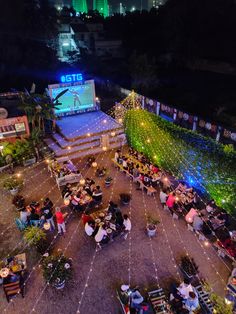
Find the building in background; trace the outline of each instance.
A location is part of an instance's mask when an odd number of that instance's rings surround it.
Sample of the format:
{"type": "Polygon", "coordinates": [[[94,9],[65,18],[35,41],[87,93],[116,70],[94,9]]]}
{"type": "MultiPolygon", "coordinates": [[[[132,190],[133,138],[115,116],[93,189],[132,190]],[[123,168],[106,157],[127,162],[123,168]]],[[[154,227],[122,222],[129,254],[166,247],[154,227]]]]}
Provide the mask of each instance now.
{"type": "Polygon", "coordinates": [[[161,6],[165,4],[166,0],[148,0],[148,10],[149,10],[154,7],[154,8],[158,8],[157,9],[161,6]]]}
{"type": "Polygon", "coordinates": [[[66,62],[68,59],[68,53],[73,52],[77,52],[78,54],[80,53],[79,49],[76,44],[74,40],[74,32],[70,24],[64,23],[62,24],[60,24],[58,32],[58,46],[57,50],[58,58],[62,61],[66,62]]]}
{"type": "Polygon", "coordinates": [[[72,0],[72,5],[76,12],[78,12],[87,13],[88,11],[87,0],[72,0]]]}
{"type": "Polygon", "coordinates": [[[104,17],[110,16],[109,15],[109,10],[108,1],[106,0],[93,0],[93,10],[96,10],[100,12],[100,14],[104,15],[104,17]]]}
{"type": "MultiPolygon", "coordinates": [[[[49,0],[49,4],[55,7],[56,9],[60,11],[64,6],[67,7],[71,7],[72,5],[72,0],[49,0]]],[[[81,2],[81,0],[78,0],[78,2],[81,2]]]]}

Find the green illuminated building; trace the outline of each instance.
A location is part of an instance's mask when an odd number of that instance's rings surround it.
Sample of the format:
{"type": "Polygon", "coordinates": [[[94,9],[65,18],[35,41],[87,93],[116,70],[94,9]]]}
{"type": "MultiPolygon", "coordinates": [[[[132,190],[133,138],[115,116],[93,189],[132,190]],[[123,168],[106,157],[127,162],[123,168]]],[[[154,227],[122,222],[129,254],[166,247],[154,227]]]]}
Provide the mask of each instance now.
{"type": "Polygon", "coordinates": [[[103,14],[106,18],[109,14],[108,0],[107,2],[107,0],[93,0],[93,10],[96,10],[100,12],[100,14],[103,14]]]}
{"type": "Polygon", "coordinates": [[[76,12],[83,12],[87,13],[88,11],[87,4],[87,0],[72,0],[72,5],[76,12]]]}

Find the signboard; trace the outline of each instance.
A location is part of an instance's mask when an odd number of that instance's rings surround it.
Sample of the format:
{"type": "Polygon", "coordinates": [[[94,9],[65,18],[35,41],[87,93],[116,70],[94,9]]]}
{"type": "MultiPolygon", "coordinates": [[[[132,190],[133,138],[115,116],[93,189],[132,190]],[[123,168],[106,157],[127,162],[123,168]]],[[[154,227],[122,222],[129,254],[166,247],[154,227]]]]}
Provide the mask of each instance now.
{"type": "Polygon", "coordinates": [[[60,79],[61,81],[61,83],[65,83],[80,82],[83,80],[83,77],[81,73],[77,73],[75,74],[68,74],[62,75],[60,79]]]}
{"type": "Polygon", "coordinates": [[[21,135],[26,136],[27,136],[30,134],[29,130],[28,121],[26,116],[21,116],[17,117],[0,120],[0,138],[2,139],[16,137],[21,135]]]}
{"type": "Polygon", "coordinates": [[[61,84],[49,85],[49,91],[51,99],[55,99],[58,94],[67,89],[69,90],[58,99],[59,103],[60,103],[55,110],[55,114],[58,116],[66,116],[84,112],[92,111],[97,110],[95,94],[95,90],[94,81],[90,80],[91,81],[85,81],[84,84],[77,83],[65,84],[61,84]]]}

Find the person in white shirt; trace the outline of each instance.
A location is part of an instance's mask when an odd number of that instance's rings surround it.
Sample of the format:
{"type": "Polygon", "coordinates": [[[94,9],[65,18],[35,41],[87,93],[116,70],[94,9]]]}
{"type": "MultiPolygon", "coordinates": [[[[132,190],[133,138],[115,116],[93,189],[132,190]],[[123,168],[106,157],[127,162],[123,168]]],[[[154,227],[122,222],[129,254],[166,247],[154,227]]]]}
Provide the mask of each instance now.
{"type": "Polygon", "coordinates": [[[126,159],[123,159],[122,165],[125,170],[129,169],[128,168],[128,167],[126,159]]]}
{"type": "Polygon", "coordinates": [[[120,156],[119,151],[118,149],[115,153],[114,159],[117,163],[120,156]]]}
{"type": "Polygon", "coordinates": [[[107,236],[107,234],[106,229],[105,231],[103,224],[98,230],[97,234],[95,236],[95,240],[98,244],[101,243],[107,243],[109,239],[107,236]]]}
{"type": "Polygon", "coordinates": [[[164,207],[165,203],[166,204],[167,197],[168,195],[164,192],[166,191],[162,190],[164,191],[160,190],[160,194],[159,198],[160,196],[160,201],[163,207],[164,207]]]}
{"type": "Polygon", "coordinates": [[[93,227],[93,223],[94,222],[90,221],[86,223],[85,226],[85,233],[89,236],[93,236],[95,229],[93,227]]]}
{"type": "Polygon", "coordinates": [[[25,224],[29,223],[28,222],[28,216],[30,215],[30,211],[29,213],[25,208],[21,208],[23,209],[20,211],[20,220],[25,224]]]}
{"type": "Polygon", "coordinates": [[[178,288],[177,287],[178,292],[183,299],[187,299],[189,296],[189,292],[193,292],[194,290],[189,280],[188,279],[184,279],[184,281],[180,284],[178,288]]]}
{"type": "Polygon", "coordinates": [[[129,233],[130,232],[132,227],[131,222],[127,214],[126,213],[123,217],[124,221],[123,222],[124,232],[122,234],[125,240],[126,238],[127,240],[127,237],[129,233]]]}

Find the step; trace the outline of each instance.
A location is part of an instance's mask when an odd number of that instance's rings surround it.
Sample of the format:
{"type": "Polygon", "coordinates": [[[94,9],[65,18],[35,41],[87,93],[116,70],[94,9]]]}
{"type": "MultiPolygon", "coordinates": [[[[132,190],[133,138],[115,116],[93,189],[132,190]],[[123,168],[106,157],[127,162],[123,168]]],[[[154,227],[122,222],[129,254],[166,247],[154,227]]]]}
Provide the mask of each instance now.
{"type": "MultiPolygon", "coordinates": [[[[70,155],[69,157],[71,160],[85,157],[90,155],[94,155],[98,154],[102,152],[104,152],[102,148],[101,147],[97,147],[92,150],[89,150],[79,151],[75,153],[70,155]]],[[[120,144],[116,143],[112,143],[114,144],[111,144],[109,149],[108,151],[112,149],[120,148],[121,147],[120,144]]],[[[64,161],[62,156],[60,159],[61,163],[62,162],[64,161]]],[[[67,157],[65,155],[65,161],[67,157]]]]}
{"type": "Polygon", "coordinates": [[[86,137],[71,141],[69,141],[64,138],[58,133],[55,133],[51,136],[53,136],[53,138],[56,142],[61,148],[65,148],[69,146],[73,147],[74,146],[84,144],[90,142],[90,143],[94,141],[99,140],[101,136],[96,135],[94,136],[90,136],[86,137]]]}
{"type": "MultiPolygon", "coordinates": [[[[66,148],[66,149],[61,148],[57,143],[52,140],[54,139],[49,138],[44,140],[46,141],[45,142],[48,146],[55,154],[58,157],[63,156],[65,155],[70,156],[74,153],[80,152],[86,150],[87,150],[87,155],[92,154],[94,149],[97,147],[100,147],[102,149],[100,146],[100,140],[95,141],[86,143],[78,146],[72,146],[70,150],[66,148]],[[92,148],[92,152],[91,150],[92,148]]],[[[110,146],[119,147],[121,144],[119,139],[122,138],[123,138],[123,134],[116,136],[110,141],[110,146]]]]}
{"type": "MultiPolygon", "coordinates": [[[[90,136],[83,135],[85,136],[82,138],[77,139],[69,141],[63,137],[58,133],[55,133],[52,135],[54,140],[63,148],[65,148],[69,146],[74,146],[79,145],[98,140],[101,138],[101,134],[99,135],[95,134],[91,134],[90,136]]],[[[123,129],[117,130],[119,131],[110,130],[110,134],[111,133],[114,131],[116,134],[115,136],[123,134],[123,129]]]]}

